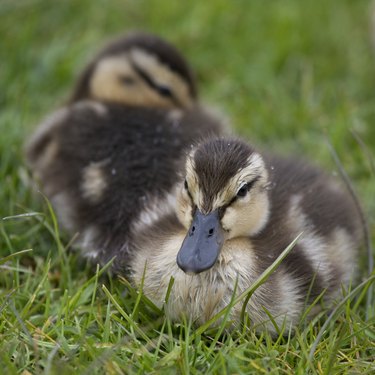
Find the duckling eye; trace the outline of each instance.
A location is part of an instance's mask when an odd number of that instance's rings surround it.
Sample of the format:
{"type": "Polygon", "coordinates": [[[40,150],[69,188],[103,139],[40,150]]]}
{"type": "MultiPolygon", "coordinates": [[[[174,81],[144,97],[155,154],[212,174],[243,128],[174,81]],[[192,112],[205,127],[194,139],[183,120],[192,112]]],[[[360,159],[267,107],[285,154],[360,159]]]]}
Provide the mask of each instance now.
{"type": "Polygon", "coordinates": [[[135,84],[135,79],[133,77],[129,76],[125,75],[127,76],[120,76],[120,81],[124,84],[130,86],[135,84]]]}
{"type": "Polygon", "coordinates": [[[161,85],[157,86],[157,89],[160,94],[161,95],[165,97],[171,98],[173,96],[172,92],[169,88],[169,87],[161,85]]]}
{"type": "Polygon", "coordinates": [[[238,191],[237,193],[237,197],[242,197],[246,196],[247,192],[248,192],[249,188],[248,184],[244,184],[238,191]]]}
{"type": "Polygon", "coordinates": [[[245,197],[248,192],[254,185],[259,179],[259,177],[256,177],[255,179],[241,186],[241,188],[239,189],[235,198],[240,197],[245,197]]]}

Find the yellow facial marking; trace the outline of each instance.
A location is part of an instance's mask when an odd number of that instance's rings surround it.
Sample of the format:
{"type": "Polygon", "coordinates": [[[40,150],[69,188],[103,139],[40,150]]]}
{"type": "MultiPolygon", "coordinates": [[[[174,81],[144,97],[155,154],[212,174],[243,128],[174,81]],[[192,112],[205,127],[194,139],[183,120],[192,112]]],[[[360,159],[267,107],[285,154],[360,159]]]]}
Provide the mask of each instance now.
{"type": "Polygon", "coordinates": [[[139,49],[135,49],[121,55],[104,58],[98,62],[90,82],[90,88],[91,96],[97,99],[118,102],[129,105],[168,108],[175,108],[176,106],[189,107],[193,104],[193,99],[190,97],[187,84],[176,74],[167,67],[159,62],[157,58],[139,49]],[[176,100],[161,95],[156,88],[150,86],[138,73],[132,65],[134,64],[147,74],[155,85],[161,85],[169,88],[173,93],[176,100]]]}

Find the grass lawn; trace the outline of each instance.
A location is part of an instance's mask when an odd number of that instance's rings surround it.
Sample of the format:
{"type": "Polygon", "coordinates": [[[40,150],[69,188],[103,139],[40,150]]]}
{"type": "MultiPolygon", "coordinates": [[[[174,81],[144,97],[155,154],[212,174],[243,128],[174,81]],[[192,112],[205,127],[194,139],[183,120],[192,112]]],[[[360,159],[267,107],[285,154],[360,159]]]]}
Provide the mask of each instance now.
{"type": "Polygon", "coordinates": [[[240,134],[265,148],[305,156],[333,173],[339,173],[326,141],[333,145],[361,200],[371,228],[375,234],[375,53],[370,42],[369,27],[370,3],[364,0],[205,1],[121,0],[60,0],[0,0],[0,374],[91,374],[174,373],[335,374],[373,374],[375,370],[375,294],[367,289],[375,278],[366,282],[368,262],[365,247],[360,261],[362,286],[342,301],[328,322],[324,314],[309,324],[302,321],[295,334],[273,340],[267,333],[257,337],[248,327],[240,327],[230,334],[193,328],[188,323],[172,324],[141,295],[127,286],[125,281],[101,276],[105,271],[89,267],[74,254],[67,252],[72,238],[61,232],[47,203],[31,186],[22,151],[23,142],[46,114],[59,107],[67,97],[79,71],[108,38],[129,29],[145,29],[163,36],[180,47],[196,71],[202,100],[219,108],[229,117],[240,134]]]}

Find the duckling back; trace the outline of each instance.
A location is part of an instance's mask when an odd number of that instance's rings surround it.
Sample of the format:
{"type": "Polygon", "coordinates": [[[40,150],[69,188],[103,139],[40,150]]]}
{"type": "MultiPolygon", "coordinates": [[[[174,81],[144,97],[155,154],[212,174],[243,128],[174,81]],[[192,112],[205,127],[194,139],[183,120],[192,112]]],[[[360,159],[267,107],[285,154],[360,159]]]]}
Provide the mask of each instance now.
{"type": "Polygon", "coordinates": [[[299,282],[302,296],[309,296],[310,302],[326,289],[326,295],[337,295],[342,285],[348,287],[355,274],[357,263],[359,245],[362,243],[363,229],[361,224],[360,213],[352,197],[346,189],[338,180],[315,167],[305,162],[294,159],[286,159],[271,155],[265,157],[270,175],[269,195],[271,204],[271,210],[269,222],[262,232],[252,240],[259,247],[259,253],[267,252],[271,249],[279,249],[272,259],[301,232],[302,236],[293,253],[284,261],[289,274],[294,276],[299,282]],[[305,279],[305,283],[300,282],[305,279]]]}
{"type": "Polygon", "coordinates": [[[144,107],[141,111],[138,107],[109,103],[101,103],[90,101],[83,101],[69,107],[66,110],[44,136],[36,134],[37,142],[31,140],[27,155],[31,168],[36,171],[45,193],[51,199],[62,224],[72,232],[78,232],[80,245],[86,255],[104,263],[116,255],[123,265],[127,263],[128,244],[135,229],[147,224],[173,209],[174,198],[173,188],[181,170],[186,156],[193,144],[206,137],[221,134],[222,130],[221,123],[197,107],[190,111],[167,110],[144,107]]]}

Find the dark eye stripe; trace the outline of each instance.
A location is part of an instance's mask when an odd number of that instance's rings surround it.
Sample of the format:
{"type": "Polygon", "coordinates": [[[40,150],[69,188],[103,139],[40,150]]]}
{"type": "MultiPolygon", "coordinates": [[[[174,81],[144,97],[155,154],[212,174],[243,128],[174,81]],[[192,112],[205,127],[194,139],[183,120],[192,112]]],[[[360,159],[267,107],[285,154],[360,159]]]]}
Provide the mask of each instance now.
{"type": "Polygon", "coordinates": [[[134,61],[130,60],[131,65],[132,67],[135,71],[144,81],[149,87],[156,91],[162,96],[169,99],[174,102],[176,106],[180,106],[180,104],[178,100],[173,94],[172,90],[170,90],[170,88],[156,84],[146,72],[138,66],[136,64],[134,61]]]}
{"type": "Polygon", "coordinates": [[[132,67],[136,72],[147,84],[150,87],[154,89],[158,89],[156,85],[145,71],[144,71],[139,67],[132,61],[131,60],[131,65],[132,67]]]}
{"type": "Polygon", "coordinates": [[[187,193],[189,198],[190,198],[191,203],[194,203],[193,198],[189,190],[188,184],[186,180],[184,182],[184,188],[187,193]]]}

